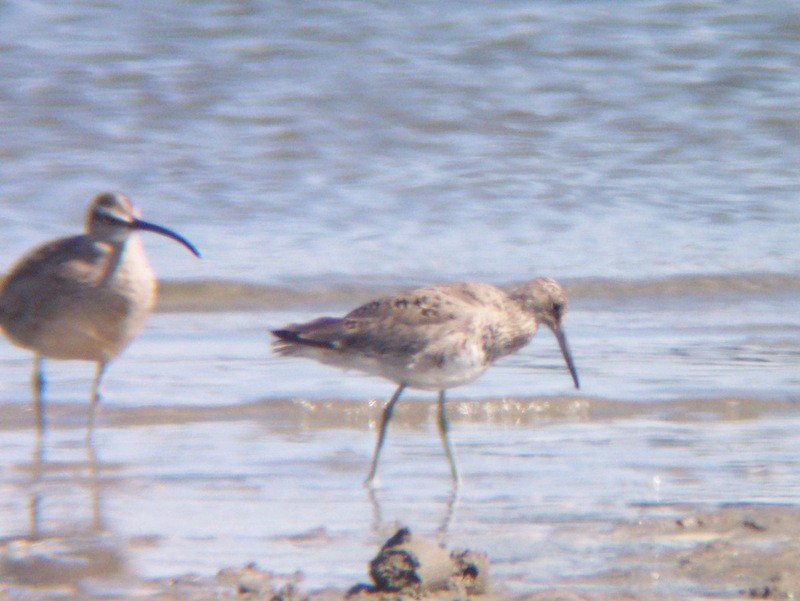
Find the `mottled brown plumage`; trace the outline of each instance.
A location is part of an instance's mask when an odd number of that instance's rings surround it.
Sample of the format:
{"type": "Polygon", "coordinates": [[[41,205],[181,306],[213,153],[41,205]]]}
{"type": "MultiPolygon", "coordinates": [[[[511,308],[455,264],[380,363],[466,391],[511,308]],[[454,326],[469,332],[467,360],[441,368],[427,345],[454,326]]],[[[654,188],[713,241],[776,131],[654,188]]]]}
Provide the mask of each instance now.
{"type": "Polygon", "coordinates": [[[136,230],[151,231],[173,238],[199,256],[196,249],[187,241],[170,230],[138,219],[130,202],[121,194],[106,193],[97,196],[89,206],[86,222],[86,233],[45,243],[21,258],[5,277],[0,288],[0,326],[14,344],[33,351],[35,356],[33,384],[38,433],[42,434],[44,423],[41,402],[44,380],[41,358],[89,360],[97,364],[87,423],[87,436],[91,433],[94,407],[99,397],[98,390],[105,367],[139,332],[156,299],[156,280],[136,230]]]}
{"type": "Polygon", "coordinates": [[[439,391],[439,430],[454,480],[459,479],[447,436],[447,423],[444,405],[444,390],[474,381],[499,358],[515,352],[528,343],[535,334],[539,323],[547,325],[556,336],[576,387],[580,384],[561,326],[561,320],[567,309],[567,298],[559,284],[552,279],[538,278],[517,287],[508,292],[487,283],[465,282],[422,288],[375,300],[353,310],[342,318],[327,317],[273,331],[277,339],[273,347],[280,355],[305,357],[345,369],[355,369],[396,382],[399,386],[385,408],[370,472],[366,482],[371,482],[374,477],[387,425],[396,402],[405,387],[439,391]]]}

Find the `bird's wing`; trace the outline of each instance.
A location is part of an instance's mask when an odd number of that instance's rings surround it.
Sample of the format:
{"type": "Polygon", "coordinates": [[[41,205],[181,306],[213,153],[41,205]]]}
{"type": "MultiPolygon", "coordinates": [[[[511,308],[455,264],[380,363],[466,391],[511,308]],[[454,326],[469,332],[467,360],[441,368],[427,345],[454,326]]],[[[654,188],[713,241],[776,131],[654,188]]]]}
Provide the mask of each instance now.
{"type": "Polygon", "coordinates": [[[451,285],[421,288],[374,300],[355,309],[346,315],[344,319],[361,322],[378,322],[389,325],[401,324],[411,326],[430,326],[463,318],[469,312],[465,310],[465,299],[458,295],[458,285],[451,285]]]}
{"type": "Polygon", "coordinates": [[[93,277],[91,266],[78,253],[78,247],[86,253],[84,236],[76,236],[52,241],[37,248],[21,258],[5,277],[0,288],[0,323],[7,323],[46,305],[50,302],[57,302],[75,293],[88,281],[93,277]]]}
{"type": "Polygon", "coordinates": [[[464,301],[451,295],[445,287],[429,287],[380,298],[362,305],[341,318],[324,317],[304,324],[294,324],[272,333],[280,339],[278,344],[301,345],[372,355],[398,354],[403,355],[413,354],[425,346],[438,328],[451,326],[460,320],[469,319],[470,313],[464,310],[464,301]]]}
{"type": "Polygon", "coordinates": [[[338,341],[342,336],[343,326],[343,320],[339,318],[327,317],[322,317],[307,323],[293,324],[280,329],[272,330],[272,334],[279,339],[278,345],[287,345],[295,344],[322,348],[335,349],[338,341]]]}

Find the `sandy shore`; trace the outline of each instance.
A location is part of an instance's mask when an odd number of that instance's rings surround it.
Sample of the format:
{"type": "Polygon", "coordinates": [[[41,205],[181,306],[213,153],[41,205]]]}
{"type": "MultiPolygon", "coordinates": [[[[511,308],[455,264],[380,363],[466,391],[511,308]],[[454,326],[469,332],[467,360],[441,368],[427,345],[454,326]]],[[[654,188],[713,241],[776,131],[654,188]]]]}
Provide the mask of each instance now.
{"type": "Polygon", "coordinates": [[[542,397],[529,399],[453,400],[450,408],[464,438],[461,458],[473,475],[459,500],[449,494],[439,441],[427,431],[432,403],[410,403],[399,407],[392,439],[395,466],[373,498],[359,487],[372,441],[368,426],[380,414],[380,402],[263,400],[227,406],[103,406],[97,465],[86,461],[82,435],[84,404],[52,404],[50,457],[42,466],[30,459],[27,405],[0,405],[0,428],[6,448],[0,489],[5,491],[0,556],[0,600],[109,599],[201,600],[210,599],[326,600],[350,597],[362,601],[379,598],[496,599],[790,599],[800,596],[800,506],[793,503],[797,489],[796,440],[797,402],[726,398],[640,404],[602,399],[542,397]],[[438,576],[454,548],[438,554],[439,567],[425,571],[438,584],[407,590],[387,590],[374,581],[366,558],[379,555],[380,544],[406,522],[423,533],[446,532],[453,544],[487,556],[481,590],[438,576]],[[433,474],[408,468],[411,459],[431,459],[433,474]],[[785,502],[748,504],[727,502],[744,498],[785,502]],[[664,494],[651,484],[655,475],[665,479],[664,494]],[[319,590],[327,581],[336,583],[336,589],[319,590]],[[353,431],[356,444],[342,443],[353,431]]]}
{"type": "MultiPolygon", "coordinates": [[[[20,585],[8,577],[26,568],[25,559],[3,555],[3,577],[0,581],[0,599],[153,599],[161,601],[183,601],[253,599],[283,601],[345,599],[410,599],[423,597],[437,599],[518,599],[566,601],[573,599],[675,599],[698,598],[731,599],[751,598],[790,599],[800,597],[800,508],[768,505],[730,505],[712,509],[654,507],[650,518],[646,507],[642,519],[634,523],[619,523],[596,534],[599,548],[620,550],[608,556],[601,570],[589,575],[565,575],[558,581],[543,584],[539,590],[514,594],[491,576],[491,557],[486,558],[480,549],[471,550],[488,561],[481,566],[480,587],[471,587],[477,573],[470,573],[470,583],[457,579],[443,580],[430,577],[439,568],[426,564],[464,551],[430,552],[424,539],[418,563],[408,562],[421,576],[422,582],[413,575],[414,586],[383,591],[370,576],[370,567],[365,565],[365,578],[348,590],[305,590],[301,565],[293,575],[270,574],[268,566],[222,567],[215,577],[180,575],[168,579],[128,581],[122,583],[80,582],[48,588],[20,585]],[[675,510],[670,517],[663,517],[666,508],[675,510]]],[[[372,572],[382,556],[377,548],[372,572]]]]}

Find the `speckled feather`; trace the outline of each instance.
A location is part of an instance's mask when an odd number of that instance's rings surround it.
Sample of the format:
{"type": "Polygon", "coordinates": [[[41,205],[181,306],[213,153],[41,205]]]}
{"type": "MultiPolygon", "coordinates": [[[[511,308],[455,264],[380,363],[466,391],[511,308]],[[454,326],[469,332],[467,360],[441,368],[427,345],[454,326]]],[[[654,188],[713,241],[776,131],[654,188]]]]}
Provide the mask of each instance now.
{"type": "Polygon", "coordinates": [[[309,357],[330,365],[356,369],[417,388],[437,390],[465,384],[479,377],[496,359],[514,352],[529,342],[538,329],[534,310],[525,310],[523,304],[496,286],[477,282],[462,282],[418,289],[375,300],[355,309],[342,318],[322,318],[305,324],[293,325],[273,333],[281,339],[275,344],[276,352],[285,355],[309,357]]]}

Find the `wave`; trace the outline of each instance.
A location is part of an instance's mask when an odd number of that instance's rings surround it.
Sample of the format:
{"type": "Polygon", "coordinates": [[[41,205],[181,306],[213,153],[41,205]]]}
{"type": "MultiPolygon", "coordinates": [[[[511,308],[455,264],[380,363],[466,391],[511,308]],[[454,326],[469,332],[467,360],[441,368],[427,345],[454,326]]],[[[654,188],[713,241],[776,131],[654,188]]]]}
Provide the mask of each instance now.
{"type": "Polygon", "coordinates": [[[634,280],[620,279],[587,279],[564,282],[570,298],[594,300],[639,299],[655,298],[666,299],[696,298],[711,299],[747,298],[779,296],[800,293],[800,275],[763,272],[758,273],[677,275],[660,278],[634,280]]]}
{"type": "MultiPolygon", "coordinates": [[[[396,292],[414,286],[404,285],[375,284],[376,279],[370,279],[370,283],[347,283],[299,284],[295,286],[281,286],[222,279],[203,280],[168,280],[160,282],[160,292],[157,310],[161,312],[211,312],[276,310],[296,308],[350,307],[380,295],[396,292]]],[[[779,297],[800,295],[800,275],[775,273],[742,273],[738,274],[696,274],[647,279],[580,278],[561,281],[572,301],[607,303],[622,300],[627,302],[652,300],[665,301],[687,299],[720,300],[779,297]]],[[[512,285],[518,282],[507,282],[498,285],[512,285]]]]}
{"type": "MultiPolygon", "coordinates": [[[[800,399],[793,397],[772,397],[724,396],[708,398],[679,398],[654,402],[646,399],[632,401],[582,396],[496,397],[477,400],[460,399],[455,393],[448,401],[451,423],[471,423],[519,427],[568,422],[597,423],[627,419],[642,419],[678,423],[707,423],[752,421],[796,416],[800,407],[800,399]]],[[[252,420],[285,430],[293,425],[299,429],[349,428],[366,430],[373,427],[382,410],[384,399],[344,398],[326,399],[266,397],[248,402],[217,405],[150,405],[142,406],[106,405],[103,410],[103,420],[117,427],[252,420]]],[[[428,428],[434,402],[406,402],[393,418],[392,425],[411,429],[428,428]]],[[[0,403],[0,431],[18,430],[27,427],[31,419],[23,403],[0,403]]],[[[81,401],[77,403],[58,403],[63,411],[82,415],[85,404],[81,401]]]]}

